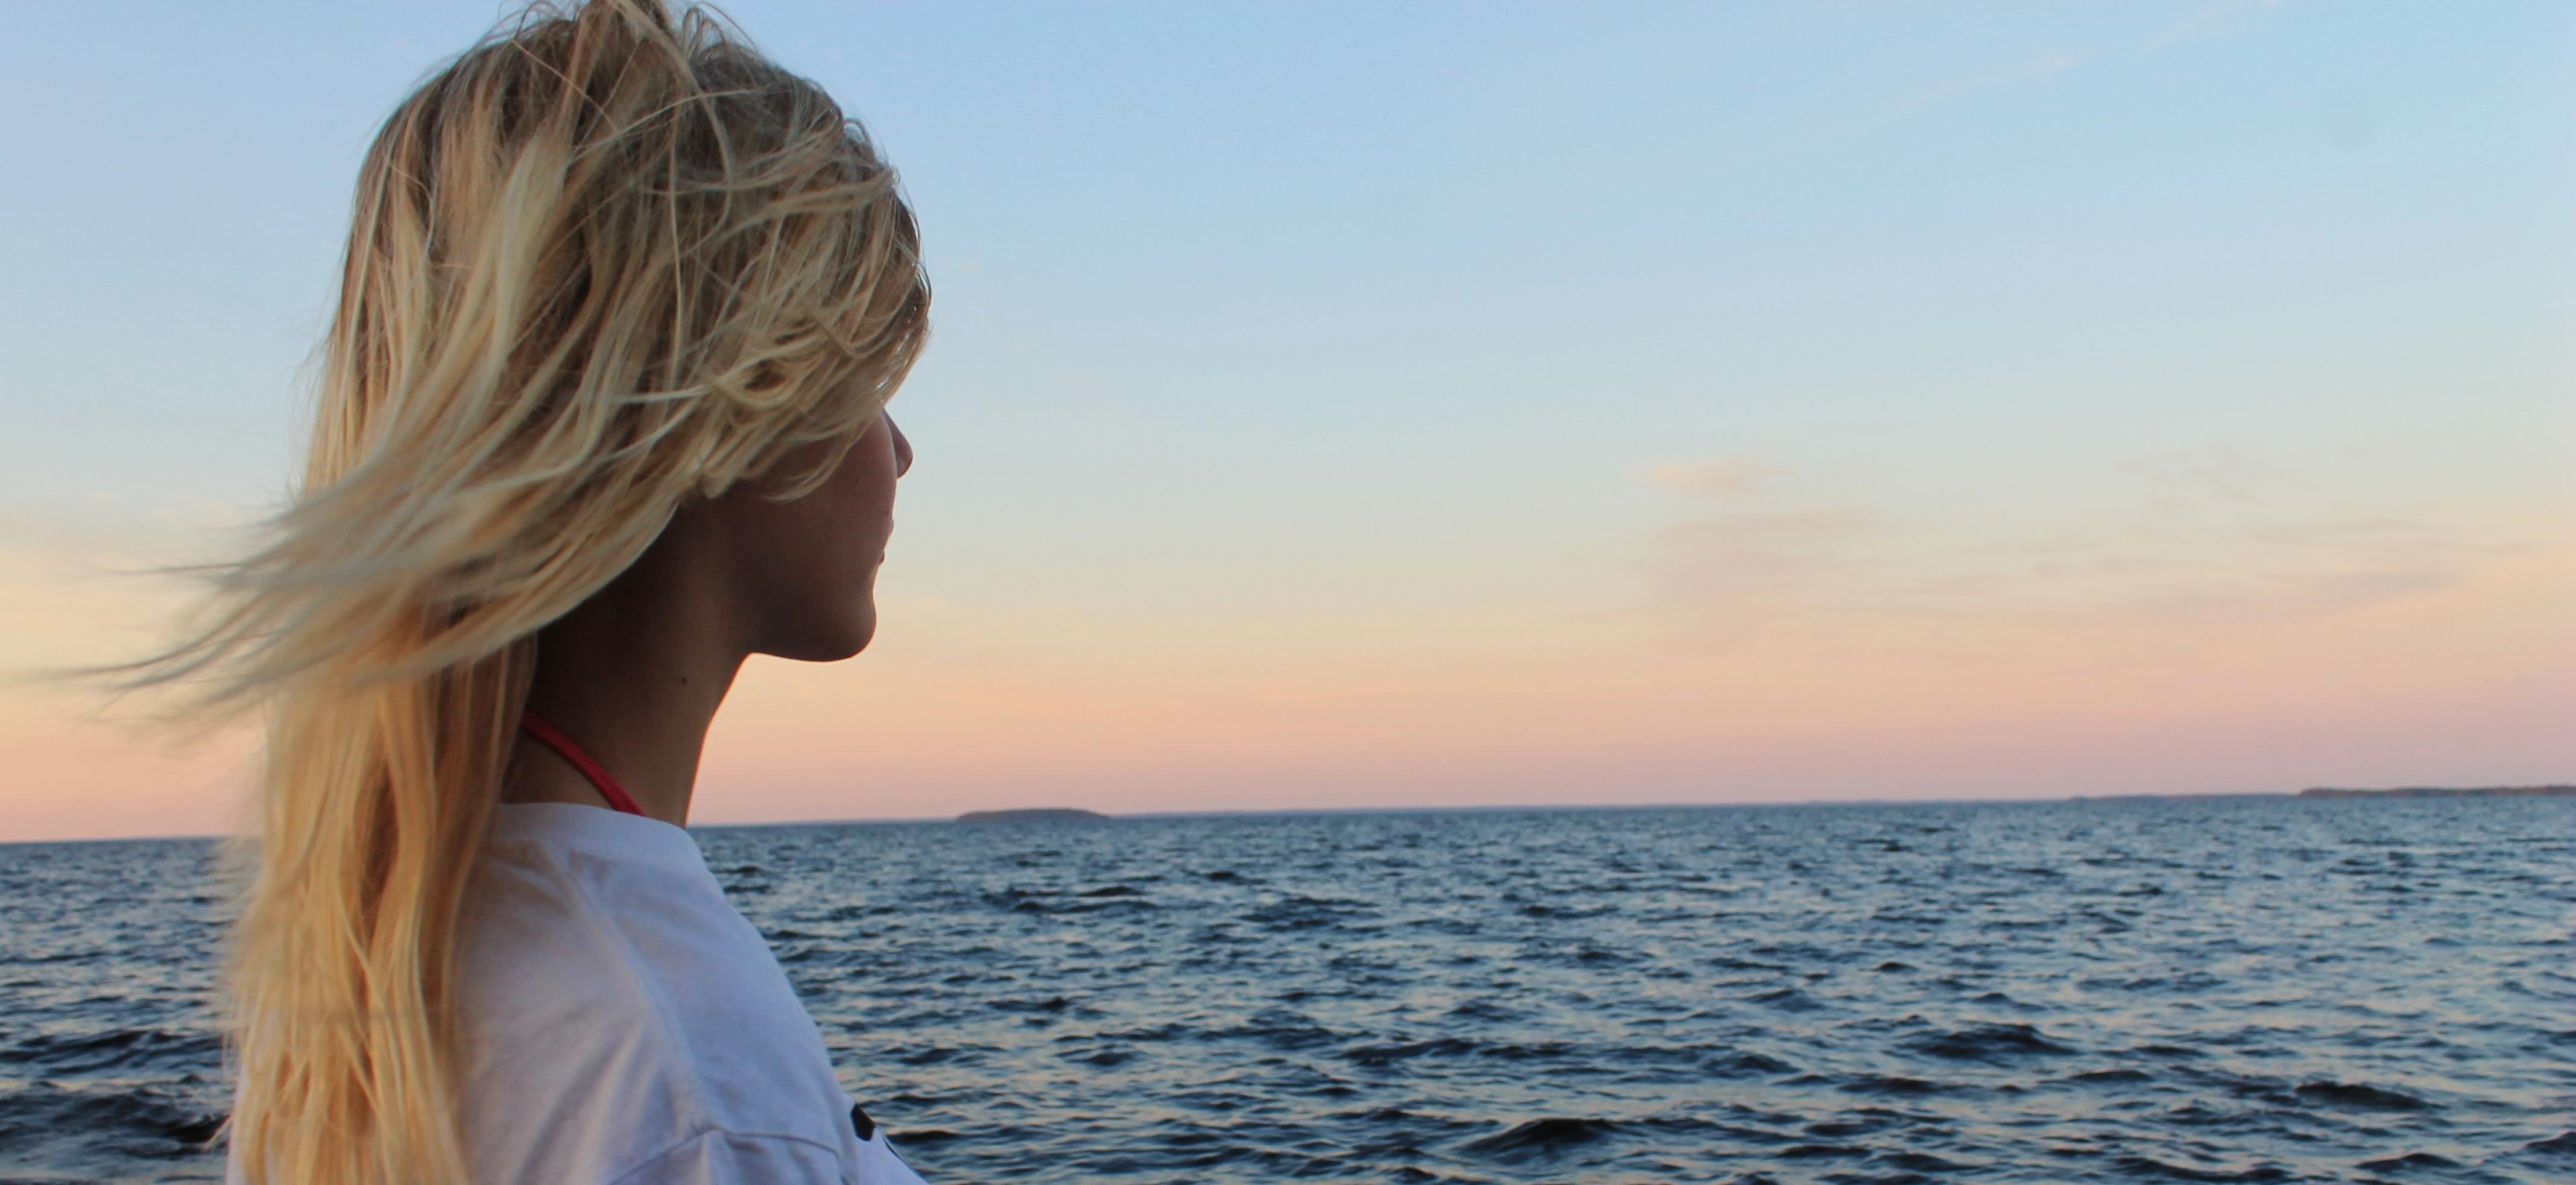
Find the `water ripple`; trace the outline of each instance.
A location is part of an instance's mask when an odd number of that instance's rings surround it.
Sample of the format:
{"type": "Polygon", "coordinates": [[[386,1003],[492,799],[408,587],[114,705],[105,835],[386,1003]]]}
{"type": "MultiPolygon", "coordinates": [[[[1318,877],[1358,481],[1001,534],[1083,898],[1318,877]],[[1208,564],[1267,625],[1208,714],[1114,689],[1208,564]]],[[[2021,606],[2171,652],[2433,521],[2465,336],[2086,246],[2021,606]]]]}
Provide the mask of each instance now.
{"type": "MultiPolygon", "coordinates": [[[[776,949],[859,1097],[934,1180],[1201,1182],[1311,1177],[1429,1182],[2025,1182],[2560,1181],[2575,1179],[2576,808],[2550,800],[2369,802],[2230,801],[1396,814],[1125,820],[1090,826],[857,825],[700,831],[711,869],[776,949]]],[[[224,1097],[207,1008],[218,935],[206,844],[162,842],[0,846],[0,887],[13,905],[0,959],[0,1176],[141,1181],[213,1180],[220,1162],[204,1150],[224,1097]]]]}

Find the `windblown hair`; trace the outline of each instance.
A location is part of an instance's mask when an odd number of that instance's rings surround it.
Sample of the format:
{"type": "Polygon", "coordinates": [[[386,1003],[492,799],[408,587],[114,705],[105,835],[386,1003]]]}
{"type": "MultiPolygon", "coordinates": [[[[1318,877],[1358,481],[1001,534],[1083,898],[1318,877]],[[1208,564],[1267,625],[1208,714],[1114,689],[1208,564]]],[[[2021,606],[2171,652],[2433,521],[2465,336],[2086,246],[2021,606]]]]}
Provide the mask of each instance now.
{"type": "Polygon", "coordinates": [[[388,118],[362,164],[336,311],[317,356],[316,408],[303,483],[245,558],[213,568],[204,617],[174,649],[113,671],[126,687],[175,686],[204,717],[264,712],[266,761],[245,848],[251,868],[229,950],[230,1052],[241,1085],[228,1136],[254,1182],[461,1182],[454,978],[458,924],[535,664],[536,631],[583,602],[638,559],[684,502],[775,471],[790,450],[827,441],[825,466],[786,477],[782,498],[808,494],[877,418],[926,341],[929,297],[914,219],[868,137],[820,88],[771,64],[719,16],[647,0],[530,7],[418,87],[388,118]]]}

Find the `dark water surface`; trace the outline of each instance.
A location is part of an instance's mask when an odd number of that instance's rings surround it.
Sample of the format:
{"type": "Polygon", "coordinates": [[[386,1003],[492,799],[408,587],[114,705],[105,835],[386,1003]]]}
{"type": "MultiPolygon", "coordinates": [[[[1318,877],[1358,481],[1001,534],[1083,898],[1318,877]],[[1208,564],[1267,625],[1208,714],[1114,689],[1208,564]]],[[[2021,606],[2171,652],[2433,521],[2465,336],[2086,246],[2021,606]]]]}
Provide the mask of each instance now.
{"type": "MultiPolygon", "coordinates": [[[[933,1182],[1486,1181],[2576,1181],[2576,801],[2214,801],[1454,813],[1124,820],[1092,825],[889,824],[702,830],[699,841],[738,906],[765,932],[823,1028],[852,1090],[933,1182]]],[[[0,1179],[172,1181],[217,1178],[221,1160],[191,1149],[226,1101],[205,1007],[217,943],[207,844],[167,842],[0,846],[0,1179]]]]}

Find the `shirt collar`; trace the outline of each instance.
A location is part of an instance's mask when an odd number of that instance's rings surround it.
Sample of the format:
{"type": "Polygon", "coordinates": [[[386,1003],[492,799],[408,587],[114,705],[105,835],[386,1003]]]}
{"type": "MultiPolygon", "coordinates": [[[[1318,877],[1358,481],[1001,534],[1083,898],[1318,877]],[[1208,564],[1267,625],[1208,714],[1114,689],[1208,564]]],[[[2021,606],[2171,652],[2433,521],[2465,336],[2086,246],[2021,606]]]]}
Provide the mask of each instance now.
{"type": "Polygon", "coordinates": [[[647,816],[631,815],[603,807],[569,803],[496,803],[491,835],[494,842],[535,842],[575,849],[616,859],[635,859],[705,869],[704,856],[694,837],[684,828],[647,816]]]}

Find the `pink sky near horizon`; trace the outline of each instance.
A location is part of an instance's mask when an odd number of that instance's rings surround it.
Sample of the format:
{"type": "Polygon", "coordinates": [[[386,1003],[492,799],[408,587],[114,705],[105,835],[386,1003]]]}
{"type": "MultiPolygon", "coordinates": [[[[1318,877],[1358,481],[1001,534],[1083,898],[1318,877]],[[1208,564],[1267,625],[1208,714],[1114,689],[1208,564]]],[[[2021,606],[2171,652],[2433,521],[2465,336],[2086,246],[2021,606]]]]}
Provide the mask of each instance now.
{"type": "MultiPolygon", "coordinates": [[[[2224,598],[2125,597],[1977,614],[1932,601],[1829,608],[1747,594],[1703,616],[1660,607],[1486,613],[1477,621],[1274,621],[1258,636],[1211,623],[1103,619],[1024,606],[975,609],[907,594],[890,559],[878,640],[859,658],[829,666],[752,659],[710,738],[693,823],[939,817],[977,809],[1056,805],[1125,812],[2289,792],[2309,785],[2512,784],[2565,779],[2576,672],[2576,548],[2532,544],[2467,558],[2424,584],[2335,593],[2331,574],[2224,598]]],[[[80,725],[78,696],[20,693],[9,702],[10,785],[54,791],[0,795],[0,836],[15,839],[214,833],[230,827],[251,756],[239,742],[190,760],[100,724],[80,725]]]]}

